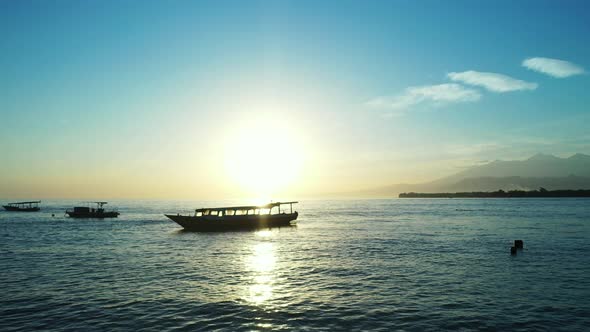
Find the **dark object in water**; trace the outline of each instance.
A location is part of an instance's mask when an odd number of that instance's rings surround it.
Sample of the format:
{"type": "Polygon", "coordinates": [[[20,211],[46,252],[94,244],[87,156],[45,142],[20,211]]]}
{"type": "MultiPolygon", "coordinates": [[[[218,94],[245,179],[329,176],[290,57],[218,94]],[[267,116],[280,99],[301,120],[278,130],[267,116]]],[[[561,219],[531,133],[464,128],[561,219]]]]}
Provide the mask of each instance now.
{"type": "Polygon", "coordinates": [[[515,240],[514,242],[514,246],[518,249],[523,249],[523,240],[515,240]]]}
{"type": "Polygon", "coordinates": [[[211,231],[221,231],[250,230],[266,228],[291,226],[293,221],[297,219],[298,215],[297,211],[294,212],[292,206],[299,202],[279,202],[258,206],[242,206],[196,209],[194,215],[189,215],[185,216],[177,214],[177,215],[166,214],[164,215],[186,229],[184,230],[206,232],[211,231]],[[289,212],[281,211],[281,205],[290,205],[289,212]],[[272,212],[276,207],[276,213],[272,212]]]}
{"type": "Polygon", "coordinates": [[[73,218],[115,218],[119,216],[119,212],[113,210],[111,211],[107,211],[102,207],[108,202],[88,202],[90,203],[97,204],[97,208],[83,207],[76,207],[72,210],[66,210],[66,214],[73,218]]]}
{"type": "Polygon", "coordinates": [[[38,204],[42,202],[40,201],[31,201],[27,202],[18,202],[10,203],[6,205],[2,206],[8,211],[19,212],[35,212],[40,211],[38,204]]]}
{"type": "Polygon", "coordinates": [[[510,250],[511,255],[517,255],[517,248],[513,246],[512,246],[510,250]]]}

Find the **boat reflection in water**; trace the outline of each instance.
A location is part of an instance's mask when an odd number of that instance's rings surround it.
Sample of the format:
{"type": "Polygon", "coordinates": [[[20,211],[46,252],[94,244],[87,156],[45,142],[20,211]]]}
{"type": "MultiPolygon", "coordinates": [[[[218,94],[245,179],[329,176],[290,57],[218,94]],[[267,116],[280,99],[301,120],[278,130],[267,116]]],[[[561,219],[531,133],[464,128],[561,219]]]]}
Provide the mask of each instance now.
{"type": "Polygon", "coordinates": [[[298,212],[293,210],[293,205],[299,202],[291,201],[293,202],[277,202],[259,206],[239,206],[196,209],[194,215],[176,215],[166,214],[164,215],[181,226],[186,230],[206,232],[209,231],[220,231],[249,230],[276,227],[282,227],[291,226],[298,216],[298,212]],[[285,208],[280,208],[287,205],[290,207],[288,213],[285,208]]]}

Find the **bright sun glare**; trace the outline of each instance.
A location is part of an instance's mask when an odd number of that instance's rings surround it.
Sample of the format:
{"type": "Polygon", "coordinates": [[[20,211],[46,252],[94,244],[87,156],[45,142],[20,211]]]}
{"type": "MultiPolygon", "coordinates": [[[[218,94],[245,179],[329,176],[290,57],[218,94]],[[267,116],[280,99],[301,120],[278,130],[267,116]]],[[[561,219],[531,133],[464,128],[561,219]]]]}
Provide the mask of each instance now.
{"type": "Polygon", "coordinates": [[[299,178],[303,161],[303,151],[297,141],[296,132],[286,119],[272,119],[264,117],[258,119],[246,121],[234,130],[234,134],[227,142],[224,157],[226,171],[232,181],[232,185],[236,184],[244,191],[259,198],[270,198],[279,193],[289,189],[299,178]]]}

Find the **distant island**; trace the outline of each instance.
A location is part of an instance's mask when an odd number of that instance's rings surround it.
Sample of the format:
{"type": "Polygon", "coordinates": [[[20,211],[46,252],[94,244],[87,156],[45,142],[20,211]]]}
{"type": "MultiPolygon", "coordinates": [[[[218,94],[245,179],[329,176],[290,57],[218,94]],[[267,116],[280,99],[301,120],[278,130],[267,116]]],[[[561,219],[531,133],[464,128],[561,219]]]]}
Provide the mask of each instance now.
{"type": "Polygon", "coordinates": [[[544,197],[590,197],[590,190],[547,190],[543,187],[538,190],[527,191],[519,190],[515,190],[507,191],[501,190],[490,192],[468,192],[446,193],[416,193],[412,192],[399,194],[399,198],[525,198],[529,197],[533,198],[544,197]]]}
{"type": "MultiPolygon", "coordinates": [[[[578,153],[565,158],[540,153],[523,160],[497,160],[472,166],[454,174],[428,182],[416,183],[400,183],[365,189],[360,192],[355,192],[352,196],[390,197],[402,193],[459,193],[486,192],[485,196],[476,197],[508,197],[503,194],[496,196],[489,196],[488,192],[492,192],[502,189],[506,191],[521,190],[526,191],[542,187],[552,190],[590,189],[590,155],[578,153]]],[[[447,194],[442,197],[449,197],[447,194]]]]}

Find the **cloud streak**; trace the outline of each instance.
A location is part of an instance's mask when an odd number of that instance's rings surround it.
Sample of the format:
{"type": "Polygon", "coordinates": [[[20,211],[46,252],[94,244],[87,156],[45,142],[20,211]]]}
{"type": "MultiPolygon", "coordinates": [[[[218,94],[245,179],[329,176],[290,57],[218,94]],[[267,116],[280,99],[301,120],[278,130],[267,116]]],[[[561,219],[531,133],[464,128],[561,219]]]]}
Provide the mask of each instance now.
{"type": "Polygon", "coordinates": [[[539,57],[535,57],[526,59],[522,62],[522,66],[526,67],[527,69],[535,71],[546,74],[553,77],[560,78],[564,78],[585,73],[585,69],[580,66],[570,62],[563,60],[539,57]]]}
{"type": "Polygon", "coordinates": [[[447,74],[448,78],[454,81],[470,85],[479,86],[493,92],[501,93],[515,91],[534,90],[538,87],[537,83],[523,81],[501,74],[488,72],[468,71],[463,72],[452,72],[447,74]]]}
{"type": "Polygon", "coordinates": [[[466,102],[472,102],[480,99],[481,95],[477,90],[470,89],[458,84],[450,83],[445,84],[408,87],[400,94],[392,96],[386,96],[378,97],[367,102],[367,105],[371,107],[393,111],[402,111],[414,105],[429,102],[437,105],[449,103],[466,102]]]}

